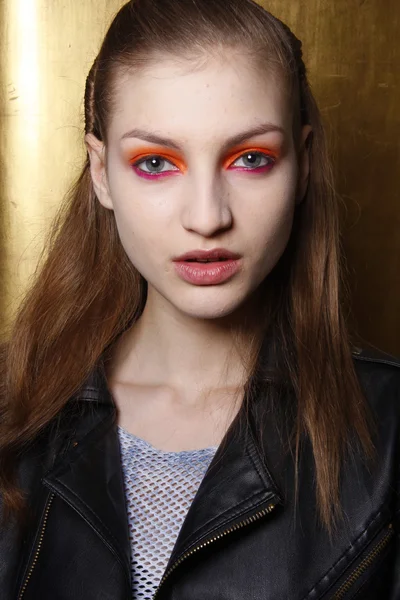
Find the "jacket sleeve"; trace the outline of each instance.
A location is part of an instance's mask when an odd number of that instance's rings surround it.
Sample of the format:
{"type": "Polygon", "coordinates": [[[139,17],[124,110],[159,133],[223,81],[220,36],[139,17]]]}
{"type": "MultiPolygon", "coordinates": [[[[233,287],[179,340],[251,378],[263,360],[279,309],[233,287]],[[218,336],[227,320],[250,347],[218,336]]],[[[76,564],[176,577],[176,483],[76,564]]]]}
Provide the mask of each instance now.
{"type": "Polygon", "coordinates": [[[392,584],[390,594],[387,600],[400,600],[400,506],[399,491],[398,494],[398,504],[395,519],[394,525],[396,533],[395,538],[393,543],[394,545],[393,563],[392,574],[392,584]]]}
{"type": "MultiPolygon", "coordinates": [[[[394,541],[394,550],[393,573],[392,586],[391,593],[388,600],[400,600],[400,433],[398,438],[397,467],[397,484],[395,488],[397,497],[396,501],[396,505],[393,525],[396,533],[394,541]]],[[[399,395],[398,401],[400,405],[400,392],[399,395]]]]}
{"type": "MultiPolygon", "coordinates": [[[[12,600],[15,596],[15,586],[20,563],[21,553],[21,537],[19,533],[19,529],[14,521],[1,522],[0,527],[0,598],[3,600],[12,600]]],[[[0,517],[2,517],[2,501],[0,497],[0,517]]]]}

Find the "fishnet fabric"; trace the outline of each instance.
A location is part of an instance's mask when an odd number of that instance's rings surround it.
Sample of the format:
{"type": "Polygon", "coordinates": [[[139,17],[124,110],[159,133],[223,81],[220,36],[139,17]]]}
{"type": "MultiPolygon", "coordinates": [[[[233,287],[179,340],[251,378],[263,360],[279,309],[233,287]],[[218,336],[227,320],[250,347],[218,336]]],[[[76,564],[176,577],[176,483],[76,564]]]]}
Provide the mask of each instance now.
{"type": "Polygon", "coordinates": [[[187,512],[209,465],[216,451],[217,446],[191,451],[169,452],[156,449],[151,444],[118,427],[119,435],[129,523],[131,548],[132,590],[134,600],[151,600],[161,579],[187,512]]]}

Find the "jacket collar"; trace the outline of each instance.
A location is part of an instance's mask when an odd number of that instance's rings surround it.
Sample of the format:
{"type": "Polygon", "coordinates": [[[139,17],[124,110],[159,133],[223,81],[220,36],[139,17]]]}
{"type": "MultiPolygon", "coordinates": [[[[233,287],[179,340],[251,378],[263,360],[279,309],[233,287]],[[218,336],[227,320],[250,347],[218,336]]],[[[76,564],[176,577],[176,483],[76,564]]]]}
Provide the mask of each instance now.
{"type": "MultiPolygon", "coordinates": [[[[116,409],[107,385],[103,368],[101,364],[89,377],[77,395],[71,399],[69,408],[76,412],[74,436],[69,447],[44,479],[44,483],[81,515],[113,552],[124,567],[130,572],[130,543],[119,442],[116,423],[116,409]]],[[[214,456],[187,514],[175,545],[167,568],[193,547],[217,532],[221,532],[273,503],[282,503],[281,495],[267,466],[262,458],[254,436],[255,428],[251,411],[248,420],[240,410],[238,417],[234,420],[214,456]]]]}
{"type": "Polygon", "coordinates": [[[119,442],[116,427],[116,409],[107,386],[103,367],[101,363],[90,375],[76,395],[71,398],[66,407],[66,421],[72,424],[67,445],[55,461],[53,468],[47,473],[43,480],[45,484],[75,510],[84,519],[111,550],[130,575],[130,551],[129,534],[119,442]]]}

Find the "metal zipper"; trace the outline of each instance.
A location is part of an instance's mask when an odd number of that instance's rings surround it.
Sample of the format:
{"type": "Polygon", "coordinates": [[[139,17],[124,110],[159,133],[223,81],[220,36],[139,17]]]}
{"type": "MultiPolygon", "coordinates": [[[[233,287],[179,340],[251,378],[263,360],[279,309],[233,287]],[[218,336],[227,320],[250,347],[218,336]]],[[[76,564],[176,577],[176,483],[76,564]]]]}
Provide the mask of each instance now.
{"type": "Polygon", "coordinates": [[[271,503],[264,509],[242,521],[212,538],[209,539],[182,555],[171,567],[164,575],[160,582],[159,586],[157,588],[152,600],[156,600],[160,589],[170,575],[183,561],[194,554],[198,551],[227,535],[232,532],[237,530],[271,513],[275,508],[277,504],[271,503]]]}
{"type": "Polygon", "coordinates": [[[42,547],[45,530],[47,525],[50,508],[56,494],[52,493],[47,503],[45,510],[41,529],[37,546],[32,563],[30,567],[27,575],[18,597],[18,600],[22,599],[25,593],[33,572],[38,560],[39,555],[42,547]]]}
{"type": "Polygon", "coordinates": [[[386,533],[382,538],[349,576],[335,593],[332,600],[343,600],[343,599],[347,593],[378,556],[385,548],[394,534],[393,526],[390,524],[386,533]]]}

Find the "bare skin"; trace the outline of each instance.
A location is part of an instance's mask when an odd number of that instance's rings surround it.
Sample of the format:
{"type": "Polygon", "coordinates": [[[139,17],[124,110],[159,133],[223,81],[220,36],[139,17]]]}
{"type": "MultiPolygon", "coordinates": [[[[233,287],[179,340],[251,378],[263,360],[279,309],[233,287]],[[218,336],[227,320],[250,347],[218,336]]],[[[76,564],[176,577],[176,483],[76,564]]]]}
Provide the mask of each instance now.
{"type": "Polygon", "coordinates": [[[150,319],[150,310],[145,310],[140,320],[122,339],[114,352],[108,371],[108,383],[119,410],[119,424],[125,429],[147,441],[157,448],[166,451],[191,450],[219,445],[227,429],[240,407],[246,371],[233,348],[229,351],[228,341],[219,336],[216,340],[221,346],[218,355],[213,342],[213,327],[210,327],[210,341],[203,337],[203,327],[192,327],[191,337],[182,323],[176,322],[174,332],[170,334],[179,348],[179,363],[191,369],[191,373],[183,373],[167,364],[169,352],[161,347],[165,335],[150,319]],[[199,346],[203,345],[204,353],[194,353],[190,362],[185,346],[190,338],[194,344],[197,336],[199,346]],[[209,353],[213,347],[216,360],[225,360],[223,351],[227,351],[227,371],[221,376],[221,364],[210,363],[209,353]]]}
{"type": "Polygon", "coordinates": [[[86,137],[91,163],[92,178],[99,201],[114,213],[122,243],[130,259],[148,283],[148,298],[142,317],[120,340],[109,365],[108,382],[119,412],[119,425],[157,447],[168,451],[191,450],[219,444],[240,406],[246,374],[243,358],[248,356],[254,336],[260,335],[257,290],[280,258],[290,237],[295,205],[303,199],[307,185],[309,162],[305,143],[311,129],[306,125],[297,141],[293,137],[291,106],[273,75],[258,72],[240,51],[234,59],[230,49],[228,59],[211,57],[201,69],[183,70],[177,59],[161,57],[142,72],[126,75],[119,81],[115,112],[109,125],[107,154],[103,143],[90,134],[86,137]],[[222,248],[240,253],[243,267],[232,279],[222,284],[201,286],[182,281],[175,272],[172,259],[188,250],[222,248]],[[134,128],[153,132],[180,145],[181,164],[165,163],[166,175],[158,179],[142,178],[125,158],[141,147],[161,147],[135,136],[126,137],[134,128]],[[247,149],[274,147],[278,157],[268,172],[253,171],[241,158],[226,169],[227,142],[233,135],[248,132],[267,121],[280,129],[251,135],[242,144],[247,149]],[[232,333],[245,318],[247,326],[238,351],[232,344],[232,333]]]}

